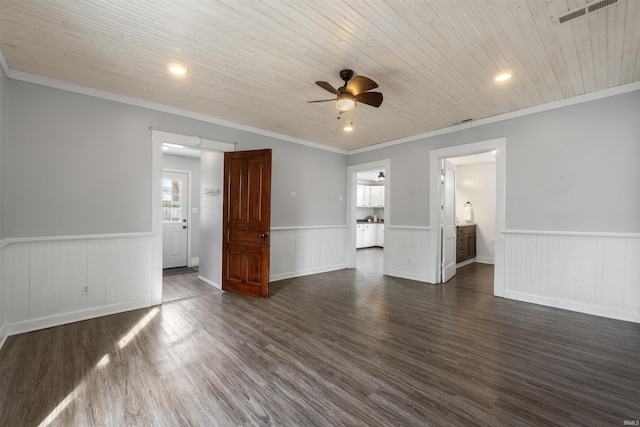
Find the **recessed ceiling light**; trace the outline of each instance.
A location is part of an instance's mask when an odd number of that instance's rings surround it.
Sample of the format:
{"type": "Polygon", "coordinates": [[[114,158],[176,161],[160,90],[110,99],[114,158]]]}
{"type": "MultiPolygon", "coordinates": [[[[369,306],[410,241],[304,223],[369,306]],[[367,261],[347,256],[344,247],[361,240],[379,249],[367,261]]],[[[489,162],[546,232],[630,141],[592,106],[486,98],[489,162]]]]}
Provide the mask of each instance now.
{"type": "Polygon", "coordinates": [[[172,74],[179,75],[181,76],[186,74],[188,70],[187,69],[187,68],[182,65],[173,63],[175,64],[169,64],[169,70],[172,74]]]}
{"type": "Polygon", "coordinates": [[[495,81],[500,82],[505,81],[511,78],[511,74],[509,73],[501,73],[495,77],[495,81]]]}

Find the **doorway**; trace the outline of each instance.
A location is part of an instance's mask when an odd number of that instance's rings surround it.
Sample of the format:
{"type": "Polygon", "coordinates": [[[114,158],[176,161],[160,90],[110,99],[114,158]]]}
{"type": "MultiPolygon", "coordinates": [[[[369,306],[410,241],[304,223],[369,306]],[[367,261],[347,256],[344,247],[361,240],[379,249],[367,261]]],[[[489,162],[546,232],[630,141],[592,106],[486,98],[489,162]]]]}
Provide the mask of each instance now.
{"type": "Polygon", "coordinates": [[[366,268],[388,275],[388,258],[384,251],[385,227],[388,227],[391,219],[391,207],[390,203],[391,195],[391,167],[389,159],[363,164],[348,167],[348,190],[347,194],[348,210],[347,268],[360,268],[358,264],[367,265],[366,268]]]}
{"type": "Polygon", "coordinates": [[[472,263],[494,264],[495,225],[496,213],[496,173],[495,160],[496,152],[492,150],[484,153],[447,158],[442,161],[443,178],[442,205],[442,228],[443,242],[441,254],[442,258],[442,283],[446,282],[456,274],[456,269],[472,263]]]}
{"type": "Polygon", "coordinates": [[[201,151],[172,144],[163,143],[162,211],[163,249],[162,303],[164,303],[206,294],[211,291],[211,287],[198,279],[199,271],[200,198],[201,166],[201,151]]]}
{"type": "Polygon", "coordinates": [[[152,206],[151,210],[153,239],[152,240],[151,300],[153,304],[161,304],[163,300],[163,243],[164,239],[163,226],[163,170],[165,166],[163,156],[165,152],[170,153],[175,150],[183,150],[196,151],[201,157],[201,175],[197,186],[201,200],[200,206],[186,207],[191,216],[192,229],[196,217],[200,220],[198,233],[192,233],[191,242],[198,240],[206,241],[207,245],[199,245],[201,249],[197,257],[187,256],[187,262],[199,266],[196,274],[197,280],[219,289],[221,281],[222,225],[222,200],[220,195],[223,184],[223,153],[227,151],[235,151],[235,145],[204,139],[198,137],[151,130],[152,146],[152,206]],[[194,208],[198,213],[194,215],[194,208]]]}
{"type": "Polygon", "coordinates": [[[495,172],[496,176],[495,197],[495,230],[494,251],[495,255],[494,274],[494,296],[504,296],[504,233],[506,222],[506,137],[490,140],[439,149],[430,151],[429,157],[430,177],[430,193],[434,196],[430,197],[430,215],[432,228],[435,232],[431,235],[429,244],[433,254],[433,283],[443,283],[444,276],[442,266],[444,261],[442,248],[443,236],[443,196],[445,189],[442,171],[442,163],[444,159],[495,151],[495,172]]]}
{"type": "Polygon", "coordinates": [[[382,274],[384,254],[384,231],[386,176],[384,167],[370,170],[357,172],[356,209],[356,269],[365,270],[382,274]]]}

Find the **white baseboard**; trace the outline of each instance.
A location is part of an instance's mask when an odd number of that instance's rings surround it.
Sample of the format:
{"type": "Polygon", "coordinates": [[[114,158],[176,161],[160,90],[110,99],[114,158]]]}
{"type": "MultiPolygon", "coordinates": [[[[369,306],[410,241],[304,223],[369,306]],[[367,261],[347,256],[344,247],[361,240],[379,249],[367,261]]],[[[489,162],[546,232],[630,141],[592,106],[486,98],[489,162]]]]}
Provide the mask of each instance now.
{"type": "Polygon", "coordinates": [[[640,312],[629,312],[617,309],[598,306],[553,298],[538,296],[510,290],[505,290],[505,297],[510,299],[547,306],[562,309],[603,317],[636,323],[640,323],[640,312]]]}
{"type": "Polygon", "coordinates": [[[70,312],[22,321],[7,325],[7,331],[9,335],[14,335],[66,324],[90,319],[153,306],[147,302],[127,302],[70,312]]]}
{"type": "Polygon", "coordinates": [[[200,280],[217,289],[222,291],[222,289],[221,285],[203,277],[199,275],[198,278],[200,280]]]}
{"type": "Polygon", "coordinates": [[[339,264],[310,269],[283,273],[270,276],[270,282],[273,282],[290,278],[322,273],[344,269],[346,268],[346,263],[339,264]]]}
{"type": "Polygon", "coordinates": [[[456,268],[464,267],[465,266],[473,263],[476,262],[476,258],[471,258],[456,264],[456,268]]]}
{"type": "Polygon", "coordinates": [[[403,271],[397,270],[390,270],[388,274],[390,276],[407,279],[417,281],[424,282],[428,284],[434,284],[429,281],[429,277],[425,274],[418,274],[410,272],[403,271]]]}
{"type": "Polygon", "coordinates": [[[456,267],[461,267],[474,263],[490,264],[493,265],[494,263],[494,259],[490,258],[479,257],[475,257],[461,262],[456,264],[456,267]]]}

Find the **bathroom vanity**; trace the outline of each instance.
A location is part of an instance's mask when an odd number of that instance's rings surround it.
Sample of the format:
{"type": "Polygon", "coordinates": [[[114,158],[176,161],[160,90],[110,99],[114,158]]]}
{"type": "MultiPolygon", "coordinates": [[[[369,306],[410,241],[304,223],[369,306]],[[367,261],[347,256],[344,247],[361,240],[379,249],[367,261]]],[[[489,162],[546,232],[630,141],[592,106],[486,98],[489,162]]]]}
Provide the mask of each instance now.
{"type": "Polygon", "coordinates": [[[457,224],[457,233],[456,252],[457,250],[456,262],[459,263],[476,257],[476,224],[457,224]]]}

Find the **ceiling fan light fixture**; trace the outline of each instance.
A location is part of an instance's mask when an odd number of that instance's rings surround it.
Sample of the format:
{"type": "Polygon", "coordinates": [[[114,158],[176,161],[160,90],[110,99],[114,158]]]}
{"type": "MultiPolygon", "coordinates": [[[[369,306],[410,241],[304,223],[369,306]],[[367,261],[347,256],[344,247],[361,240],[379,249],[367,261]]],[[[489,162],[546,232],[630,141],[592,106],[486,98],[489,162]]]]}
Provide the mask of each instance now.
{"type": "Polygon", "coordinates": [[[344,131],[347,132],[351,132],[353,129],[353,122],[350,121],[350,122],[346,124],[343,128],[344,131]]]}
{"type": "Polygon", "coordinates": [[[347,93],[341,93],[338,97],[336,104],[336,108],[341,112],[345,112],[350,111],[354,109],[356,105],[356,103],[351,94],[347,93]]]}

